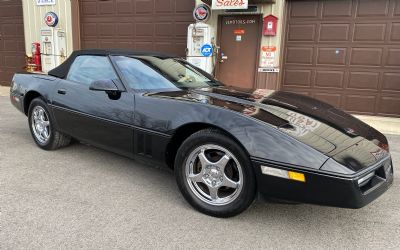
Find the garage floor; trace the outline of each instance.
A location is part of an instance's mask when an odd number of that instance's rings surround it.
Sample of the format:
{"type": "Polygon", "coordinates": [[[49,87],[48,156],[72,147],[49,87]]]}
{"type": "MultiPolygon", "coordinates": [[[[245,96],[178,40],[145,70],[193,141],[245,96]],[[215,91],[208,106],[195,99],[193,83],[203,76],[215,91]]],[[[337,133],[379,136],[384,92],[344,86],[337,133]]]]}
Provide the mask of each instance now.
{"type": "Polygon", "coordinates": [[[357,210],[342,209],[309,205],[292,205],[256,202],[247,212],[230,219],[217,219],[203,215],[193,210],[184,200],[176,186],[171,172],[145,165],[117,155],[79,144],[75,144],[67,148],[52,152],[44,151],[35,146],[28,129],[26,117],[15,110],[9,103],[8,97],[0,97],[0,249],[31,249],[80,248],[103,249],[126,248],[204,248],[234,249],[245,248],[311,248],[396,249],[400,248],[400,188],[398,180],[400,176],[400,136],[389,136],[395,168],[395,181],[393,187],[381,197],[367,207],[357,210]]]}

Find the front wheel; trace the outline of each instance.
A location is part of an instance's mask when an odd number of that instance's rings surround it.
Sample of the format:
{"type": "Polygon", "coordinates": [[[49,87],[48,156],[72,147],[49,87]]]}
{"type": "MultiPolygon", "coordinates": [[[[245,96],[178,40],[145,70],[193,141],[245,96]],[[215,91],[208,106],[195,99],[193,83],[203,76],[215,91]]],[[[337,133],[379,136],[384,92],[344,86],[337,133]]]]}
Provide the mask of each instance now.
{"type": "Polygon", "coordinates": [[[196,209],[206,214],[217,217],[229,217],[237,215],[249,207],[255,198],[256,188],[255,178],[251,163],[247,155],[241,147],[233,140],[221,132],[214,130],[202,130],[192,135],[186,139],[178,151],[175,162],[175,174],[178,185],[185,199],[196,209]]]}
{"type": "Polygon", "coordinates": [[[31,103],[29,107],[28,116],[30,130],[33,138],[36,144],[41,148],[47,150],[52,150],[57,149],[61,147],[66,146],[70,143],[71,139],[70,137],[61,133],[55,128],[55,124],[54,120],[49,111],[47,104],[40,98],[35,98],[31,103]]]}

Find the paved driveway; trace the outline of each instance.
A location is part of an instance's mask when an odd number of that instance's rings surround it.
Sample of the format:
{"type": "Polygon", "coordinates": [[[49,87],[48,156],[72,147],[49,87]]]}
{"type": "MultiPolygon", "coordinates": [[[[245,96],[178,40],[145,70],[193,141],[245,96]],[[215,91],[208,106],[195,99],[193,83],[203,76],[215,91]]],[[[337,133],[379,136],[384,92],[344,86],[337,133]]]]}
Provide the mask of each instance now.
{"type": "Polygon", "coordinates": [[[222,249],[235,248],[278,248],[285,249],[334,248],[338,249],[347,248],[357,249],[374,248],[398,249],[400,245],[400,173],[400,136],[389,136],[395,167],[395,182],[392,188],[376,201],[364,208],[357,210],[344,209],[306,205],[292,205],[256,202],[251,208],[239,216],[228,219],[218,219],[206,216],[195,211],[185,202],[178,190],[171,172],[142,164],[120,156],[80,144],[76,144],[61,150],[50,152],[44,151],[35,146],[28,129],[26,117],[10,106],[8,97],[0,97],[0,249],[47,249],[70,248],[110,249],[117,248],[179,248],[191,249],[216,248],[222,249]]]}

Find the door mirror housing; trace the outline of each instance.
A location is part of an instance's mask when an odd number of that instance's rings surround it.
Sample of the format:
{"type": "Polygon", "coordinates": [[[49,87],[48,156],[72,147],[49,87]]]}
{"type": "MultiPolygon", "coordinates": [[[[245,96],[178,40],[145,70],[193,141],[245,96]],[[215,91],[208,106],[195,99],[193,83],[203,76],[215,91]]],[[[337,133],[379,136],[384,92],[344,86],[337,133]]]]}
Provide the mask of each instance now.
{"type": "Polygon", "coordinates": [[[95,91],[104,91],[108,93],[111,92],[120,92],[115,81],[119,81],[115,79],[114,80],[110,79],[106,79],[104,80],[98,80],[94,81],[90,84],[89,89],[95,91]]]}

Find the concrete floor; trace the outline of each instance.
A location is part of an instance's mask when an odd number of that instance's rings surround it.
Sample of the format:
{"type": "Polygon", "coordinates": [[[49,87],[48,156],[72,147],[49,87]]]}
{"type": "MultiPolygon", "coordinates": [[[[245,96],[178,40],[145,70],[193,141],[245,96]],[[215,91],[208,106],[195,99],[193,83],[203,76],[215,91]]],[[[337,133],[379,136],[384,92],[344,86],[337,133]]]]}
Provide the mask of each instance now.
{"type": "Polygon", "coordinates": [[[201,214],[192,209],[180,195],[171,172],[142,164],[120,156],[80,144],[74,144],[64,149],[50,152],[41,150],[34,144],[29,131],[26,117],[11,106],[8,97],[0,97],[0,249],[98,249],[155,248],[194,249],[207,248],[230,249],[248,248],[255,249],[308,249],[312,248],[325,249],[400,249],[400,188],[398,180],[400,176],[400,136],[388,136],[395,167],[395,181],[391,189],[368,206],[358,210],[343,209],[310,205],[293,205],[257,202],[241,215],[228,219],[218,219],[201,214]]]}

